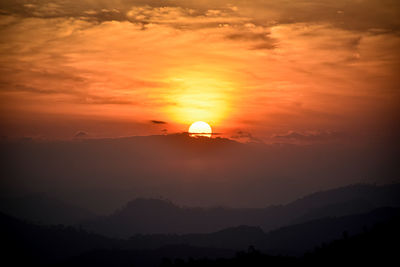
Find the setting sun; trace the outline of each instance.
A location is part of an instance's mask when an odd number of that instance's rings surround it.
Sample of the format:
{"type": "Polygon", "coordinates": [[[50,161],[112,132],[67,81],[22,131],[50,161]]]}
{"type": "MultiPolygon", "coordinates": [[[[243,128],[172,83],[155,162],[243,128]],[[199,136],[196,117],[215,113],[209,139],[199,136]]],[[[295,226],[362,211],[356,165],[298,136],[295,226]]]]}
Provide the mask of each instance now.
{"type": "Polygon", "coordinates": [[[211,137],[212,133],[212,129],[211,129],[210,125],[205,122],[201,121],[196,121],[198,122],[195,122],[190,126],[188,131],[191,137],[198,137],[200,136],[205,137],[211,137]]]}

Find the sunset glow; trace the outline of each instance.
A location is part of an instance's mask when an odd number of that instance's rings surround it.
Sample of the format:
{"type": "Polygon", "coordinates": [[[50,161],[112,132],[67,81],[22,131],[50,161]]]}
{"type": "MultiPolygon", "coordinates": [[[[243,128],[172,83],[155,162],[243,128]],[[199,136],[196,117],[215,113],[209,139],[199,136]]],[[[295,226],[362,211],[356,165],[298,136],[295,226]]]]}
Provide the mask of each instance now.
{"type": "Polygon", "coordinates": [[[276,136],[289,136],[284,142],[299,141],[290,135],[291,131],[306,137],[316,135],[329,142],[333,136],[355,136],[366,133],[371,136],[379,136],[380,129],[391,123],[386,120],[399,111],[398,68],[400,64],[399,46],[400,38],[397,33],[398,9],[378,1],[352,1],[348,3],[309,1],[306,8],[302,4],[283,1],[255,1],[250,4],[246,1],[186,1],[175,0],[166,2],[152,1],[84,1],[77,7],[72,0],[34,3],[5,1],[0,18],[0,62],[2,74],[0,78],[1,128],[3,135],[13,137],[72,138],[77,131],[85,131],[93,137],[107,137],[185,132],[188,124],[200,119],[218,127],[221,136],[247,142],[249,135],[267,143],[283,141],[276,136]],[[374,18],[365,15],[364,6],[376,11],[374,18]],[[164,125],[148,123],[152,120],[163,121],[164,125]]]}
{"type": "Polygon", "coordinates": [[[169,93],[166,97],[168,102],[173,103],[166,110],[172,120],[179,123],[187,123],[202,119],[217,124],[227,117],[233,101],[232,93],[237,89],[229,77],[219,77],[205,66],[197,70],[191,72],[187,71],[183,71],[182,76],[176,76],[170,79],[171,89],[169,93]]]}

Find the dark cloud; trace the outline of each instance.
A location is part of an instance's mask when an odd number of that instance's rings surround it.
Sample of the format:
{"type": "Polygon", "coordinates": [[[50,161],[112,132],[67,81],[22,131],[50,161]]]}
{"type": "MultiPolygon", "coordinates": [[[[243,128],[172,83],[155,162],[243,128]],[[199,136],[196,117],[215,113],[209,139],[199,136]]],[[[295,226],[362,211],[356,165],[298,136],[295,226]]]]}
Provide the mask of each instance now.
{"type": "Polygon", "coordinates": [[[277,46],[276,44],[267,42],[263,42],[263,43],[256,44],[251,47],[252,50],[260,50],[267,49],[267,50],[271,49],[275,49],[277,46]]]}
{"type": "Polygon", "coordinates": [[[151,120],[151,123],[156,124],[167,124],[167,122],[159,120],[151,120]]]}
{"type": "Polygon", "coordinates": [[[82,131],[78,131],[74,136],[74,138],[78,138],[79,139],[88,137],[90,135],[86,132],[82,131]]]}
{"type": "MultiPolygon", "coordinates": [[[[152,0],[148,1],[138,0],[107,1],[103,0],[94,1],[84,0],[77,4],[73,1],[63,1],[59,0],[51,1],[46,0],[38,1],[9,1],[1,1],[0,8],[2,14],[16,14],[26,17],[41,17],[45,18],[66,17],[84,18],[101,22],[114,20],[123,21],[128,20],[139,21],[143,20],[152,21],[155,14],[151,10],[169,8],[178,8],[189,11],[185,16],[194,17],[199,16],[208,17],[212,16],[219,17],[225,17],[234,11],[245,17],[250,17],[254,23],[264,25],[274,23],[297,23],[301,22],[310,23],[325,22],[341,28],[356,30],[381,29],[400,29],[400,2],[394,0],[346,1],[348,0],[328,1],[311,0],[298,2],[280,0],[276,1],[268,1],[258,0],[250,2],[242,0],[235,1],[233,6],[231,1],[224,0],[216,1],[192,1],[174,0],[168,1],[152,0]],[[138,18],[129,17],[128,13],[132,7],[144,7],[147,11],[138,18]]],[[[162,13],[168,12],[164,9],[162,13]]]]}
{"type": "Polygon", "coordinates": [[[247,138],[252,137],[251,133],[242,131],[237,131],[235,136],[234,134],[232,137],[233,138],[247,138]]]}
{"type": "MultiPolygon", "coordinates": [[[[393,31],[400,31],[400,2],[393,0],[371,0],[367,1],[353,0],[344,0],[332,1],[328,0],[320,1],[316,0],[298,1],[270,1],[256,0],[251,2],[255,8],[248,12],[254,20],[260,23],[265,23],[266,11],[273,11],[272,19],[277,24],[308,23],[326,23],[342,29],[360,31],[365,31],[371,29],[390,29],[393,31]]],[[[238,3],[239,8],[242,6],[238,3]]]]}
{"type": "Polygon", "coordinates": [[[232,139],[245,140],[249,141],[247,142],[253,142],[260,143],[264,142],[260,139],[255,137],[249,132],[238,130],[235,134],[231,136],[232,139]]]}
{"type": "Polygon", "coordinates": [[[261,33],[248,31],[248,29],[244,29],[227,35],[226,37],[231,40],[236,41],[242,41],[256,43],[250,48],[253,49],[272,49],[276,48],[276,40],[270,37],[270,34],[265,32],[261,33]]]}
{"type": "Polygon", "coordinates": [[[88,104],[109,105],[131,105],[136,103],[122,96],[118,97],[119,96],[108,96],[88,95],[78,95],[78,102],[80,102],[88,104]]]}
{"type": "Polygon", "coordinates": [[[193,1],[161,1],[157,0],[145,1],[138,0],[106,1],[101,0],[95,1],[82,0],[77,6],[75,2],[63,1],[50,1],[45,0],[32,3],[29,1],[20,1],[16,3],[13,1],[5,1],[0,4],[0,14],[9,15],[17,15],[23,17],[52,18],[76,18],[82,20],[95,22],[99,23],[107,21],[128,21],[133,23],[148,24],[166,24],[180,28],[190,28],[217,27],[221,24],[228,23],[235,24],[233,17],[235,12],[227,3],[215,4],[211,2],[198,4],[193,1]]]}
{"type": "Polygon", "coordinates": [[[59,91],[61,90],[46,89],[29,86],[18,84],[14,85],[7,82],[0,82],[0,89],[1,87],[3,91],[25,92],[41,94],[56,94],[63,93],[59,91]]]}
{"type": "Polygon", "coordinates": [[[233,40],[256,41],[269,41],[272,39],[265,33],[261,33],[243,32],[237,32],[239,33],[235,33],[227,35],[227,38],[233,40]]]}
{"type": "Polygon", "coordinates": [[[335,140],[345,136],[344,135],[344,134],[340,132],[332,131],[320,131],[301,133],[294,131],[290,131],[287,133],[273,136],[274,139],[284,140],[297,141],[313,142],[324,141],[335,140]]]}

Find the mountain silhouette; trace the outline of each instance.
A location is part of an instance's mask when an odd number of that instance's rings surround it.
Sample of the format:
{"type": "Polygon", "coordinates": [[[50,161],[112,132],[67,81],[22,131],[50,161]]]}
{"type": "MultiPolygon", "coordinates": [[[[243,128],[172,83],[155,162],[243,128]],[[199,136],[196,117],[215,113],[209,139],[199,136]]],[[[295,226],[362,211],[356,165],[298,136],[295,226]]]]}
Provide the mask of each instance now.
{"type": "Polygon", "coordinates": [[[24,266],[27,264],[32,264],[36,266],[44,265],[62,260],[79,254],[88,251],[95,249],[108,248],[116,248],[120,247],[119,241],[98,235],[89,233],[72,227],[66,227],[61,225],[53,226],[48,226],[33,224],[2,213],[0,213],[0,229],[3,252],[2,260],[5,262],[12,262],[14,266],[24,266]]]}
{"type": "Polygon", "coordinates": [[[319,219],[299,224],[292,225],[280,228],[266,233],[258,227],[244,226],[234,227],[221,230],[213,233],[176,235],[156,234],[146,235],[140,234],[130,237],[129,242],[131,248],[143,248],[152,249],[167,245],[186,244],[192,246],[209,247],[238,250],[245,248],[251,245],[255,246],[261,250],[273,254],[281,254],[297,256],[313,249],[324,242],[330,242],[336,239],[342,238],[344,231],[349,235],[355,235],[360,233],[378,223],[383,222],[400,215],[400,208],[393,208],[388,207],[377,209],[367,213],[328,218],[319,219]]]}
{"type": "Polygon", "coordinates": [[[375,225],[371,228],[359,234],[352,236],[345,235],[341,238],[317,247],[314,251],[305,254],[299,257],[277,256],[272,256],[268,253],[264,253],[250,245],[247,251],[241,251],[231,258],[222,258],[214,259],[210,258],[192,259],[194,258],[186,259],[182,258],[178,259],[169,258],[163,260],[161,267],[184,266],[212,266],[216,267],[233,266],[238,266],[242,267],[251,266],[327,266],[339,266],[343,265],[358,266],[388,266],[395,265],[398,261],[398,241],[400,238],[400,231],[398,226],[400,223],[400,217],[396,216],[387,221],[375,225]]]}
{"type": "Polygon", "coordinates": [[[317,246],[323,243],[327,243],[343,237],[343,235],[349,236],[359,234],[372,227],[376,224],[381,223],[400,216],[400,208],[383,207],[374,210],[367,213],[350,215],[339,217],[329,217],[310,221],[299,224],[292,225],[284,227],[268,232],[260,243],[254,243],[259,248],[273,254],[281,254],[298,256],[312,250],[317,246]]]}
{"type": "Polygon", "coordinates": [[[170,234],[201,233],[214,232],[225,228],[243,225],[261,227],[263,231],[269,231],[287,225],[304,222],[316,219],[333,216],[337,217],[352,214],[367,212],[379,207],[391,206],[392,207],[400,207],[400,183],[382,186],[368,185],[354,185],[316,193],[310,195],[285,205],[256,209],[239,209],[219,207],[206,208],[180,207],[167,200],[155,199],[137,199],[130,202],[112,214],[90,221],[82,222],[81,226],[86,229],[109,236],[126,238],[136,234],[146,234],[159,233],[170,234]]]}
{"type": "Polygon", "coordinates": [[[0,230],[2,250],[2,262],[12,263],[12,266],[64,266],[93,266],[94,261],[96,266],[132,266],[132,261],[139,266],[158,266],[162,259],[166,257],[230,257],[234,255],[234,251],[226,249],[193,247],[188,245],[175,245],[163,246],[152,249],[135,248],[129,240],[114,239],[87,232],[81,229],[59,225],[57,226],[50,226],[38,225],[27,222],[2,213],[0,213],[0,230]],[[128,260],[128,264],[124,264],[124,260],[128,260]]]}
{"type": "MultiPolygon", "coordinates": [[[[226,259],[242,260],[242,265],[221,265],[225,266],[258,266],[252,264],[253,257],[263,255],[263,260],[278,262],[302,264],[311,263],[319,264],[343,261],[343,255],[352,256],[354,261],[357,256],[359,261],[375,255],[386,255],[393,258],[396,246],[388,242],[398,241],[399,235],[398,225],[400,216],[400,209],[386,208],[381,208],[370,213],[318,220],[301,225],[297,225],[284,228],[265,234],[260,228],[243,226],[227,229],[210,234],[166,235],[137,236],[127,240],[108,238],[71,227],[36,225],[19,220],[4,214],[0,214],[0,233],[2,237],[3,253],[3,261],[23,266],[28,265],[41,266],[45,265],[72,266],[157,266],[161,263],[166,264],[189,262],[212,262],[219,261],[226,259]],[[308,244],[309,248],[306,254],[298,253],[299,258],[274,256],[284,243],[287,248],[295,247],[299,251],[305,251],[304,244],[308,244]],[[234,259],[234,251],[245,249],[249,246],[257,249],[252,248],[247,252],[239,252],[234,259]],[[159,242],[163,238],[168,239],[168,242],[159,242]],[[378,232],[375,225],[381,225],[378,232]],[[360,230],[354,231],[355,224],[360,230]],[[315,242],[311,248],[310,240],[315,242]],[[147,246],[153,241],[153,247],[147,246]],[[330,234],[332,239],[326,239],[330,234]],[[334,258],[337,254],[341,258],[334,258]],[[337,234],[332,235],[332,231],[337,234]],[[272,248],[277,245],[276,249],[272,248]]],[[[290,255],[282,250],[277,253],[283,255],[290,255]]]]}

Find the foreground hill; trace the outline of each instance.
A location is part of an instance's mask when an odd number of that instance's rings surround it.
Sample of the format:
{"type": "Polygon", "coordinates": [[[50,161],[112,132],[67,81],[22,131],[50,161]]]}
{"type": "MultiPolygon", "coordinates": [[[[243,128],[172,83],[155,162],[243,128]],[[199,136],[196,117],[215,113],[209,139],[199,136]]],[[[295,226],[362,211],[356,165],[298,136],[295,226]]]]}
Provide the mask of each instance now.
{"type": "Polygon", "coordinates": [[[400,207],[400,183],[386,186],[364,185],[354,185],[315,193],[285,205],[256,209],[238,209],[217,207],[213,208],[202,208],[180,207],[166,200],[154,199],[137,199],[127,203],[124,207],[110,215],[82,223],[82,227],[91,231],[114,237],[126,238],[135,234],[168,233],[178,234],[215,232],[221,229],[243,225],[261,227],[264,232],[284,226],[332,216],[336,217],[367,212],[380,207],[400,207]]]}
{"type": "Polygon", "coordinates": [[[312,252],[297,258],[285,256],[272,256],[261,252],[251,247],[245,252],[239,252],[232,258],[228,258],[210,259],[206,258],[198,259],[164,259],[161,267],[174,266],[239,266],[243,267],[252,266],[337,266],[345,265],[354,266],[396,266],[399,264],[398,251],[398,241],[400,238],[400,231],[399,227],[400,221],[400,217],[395,217],[387,221],[376,225],[371,229],[357,235],[336,240],[328,244],[318,247],[312,252]]]}
{"type": "Polygon", "coordinates": [[[375,224],[387,221],[397,216],[400,216],[400,208],[380,208],[367,213],[337,217],[318,219],[303,223],[280,228],[266,233],[258,227],[244,226],[234,227],[221,230],[213,233],[197,234],[171,235],[160,234],[144,235],[138,235],[132,236],[129,240],[129,244],[130,248],[145,248],[152,249],[167,245],[173,245],[186,244],[191,246],[220,248],[224,249],[239,250],[252,245],[263,251],[273,254],[300,255],[312,250],[318,245],[342,238],[345,235],[356,235],[370,228],[375,224]]]}
{"type": "Polygon", "coordinates": [[[400,208],[388,208],[379,208],[367,213],[343,216],[344,217],[333,217],[318,219],[298,224],[283,227],[267,233],[261,241],[255,243],[255,246],[271,254],[282,254],[298,256],[313,250],[316,246],[336,240],[344,237],[356,235],[371,229],[374,225],[385,222],[400,216],[400,208]]]}
{"type": "Polygon", "coordinates": [[[193,257],[230,257],[234,255],[234,251],[225,249],[192,247],[187,245],[180,245],[164,246],[154,249],[138,249],[131,245],[129,241],[109,238],[71,227],[57,226],[47,226],[32,224],[1,213],[0,214],[0,232],[1,238],[0,243],[2,247],[2,262],[6,262],[13,266],[60,266],[63,262],[69,266],[93,266],[95,261],[97,266],[130,266],[134,263],[140,266],[158,266],[163,258],[168,257],[178,257],[182,258],[193,257]],[[79,263],[70,263],[77,259],[79,263]],[[88,263],[84,258],[89,256],[88,263]],[[103,258],[108,260],[102,264],[103,258]],[[106,251],[99,254],[99,250],[106,251]],[[128,263],[124,260],[128,256],[128,263]]]}
{"type": "MultiPolygon", "coordinates": [[[[274,256],[269,250],[260,252],[252,248],[247,252],[242,252],[235,254],[233,249],[218,248],[234,241],[231,246],[240,247],[240,251],[252,244],[250,239],[258,239],[257,249],[265,243],[271,247],[274,241],[272,237],[285,236],[281,232],[293,234],[291,240],[286,242],[292,242],[297,246],[302,246],[302,239],[313,238],[314,228],[321,229],[321,222],[310,222],[308,227],[300,226],[290,227],[266,234],[259,230],[248,227],[233,228],[210,234],[198,234],[175,237],[181,239],[174,244],[151,248],[137,248],[140,241],[146,247],[146,237],[142,236],[140,240],[121,240],[108,238],[72,228],[33,225],[13,218],[0,213],[0,233],[2,237],[1,242],[3,249],[2,260],[16,266],[141,266],[198,266],[335,266],[340,263],[364,264],[369,262],[378,265],[386,265],[396,259],[397,245],[399,238],[399,212],[389,212],[389,210],[379,210],[365,215],[360,215],[359,220],[363,220],[381,214],[386,214],[375,226],[367,227],[359,234],[338,236],[331,244],[329,240],[319,245],[315,251],[296,258],[289,256],[274,256]],[[212,245],[207,247],[203,245],[212,245]]],[[[343,217],[329,222],[344,231],[348,228],[342,228],[350,218],[343,217]]],[[[321,233],[317,230],[315,234],[321,233]]]]}
{"type": "Polygon", "coordinates": [[[392,208],[381,208],[371,213],[319,220],[283,228],[267,233],[263,232],[260,228],[245,226],[225,229],[217,232],[204,234],[168,235],[137,235],[128,240],[111,238],[89,233],[81,229],[70,227],[34,225],[0,213],[0,233],[5,260],[10,260],[17,265],[43,265],[63,262],[71,266],[80,265],[92,266],[95,262],[97,266],[130,266],[134,263],[140,266],[157,266],[163,258],[209,258],[232,257],[235,251],[244,249],[253,245],[262,251],[273,255],[278,253],[285,255],[302,255],[320,245],[343,237],[352,236],[367,231],[378,223],[383,223],[400,216],[400,210],[392,208]]]}

